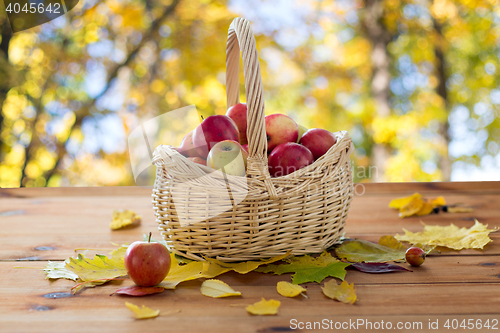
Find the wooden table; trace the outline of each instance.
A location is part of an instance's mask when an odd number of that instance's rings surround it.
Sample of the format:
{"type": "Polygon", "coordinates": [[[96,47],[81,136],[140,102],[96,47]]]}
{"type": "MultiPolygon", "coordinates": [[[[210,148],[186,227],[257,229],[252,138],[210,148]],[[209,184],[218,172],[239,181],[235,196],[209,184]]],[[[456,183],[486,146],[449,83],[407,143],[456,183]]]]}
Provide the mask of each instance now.
{"type": "MultiPolygon", "coordinates": [[[[72,297],[46,298],[49,293],[68,293],[75,283],[67,280],[47,281],[42,270],[49,260],[63,260],[74,255],[77,248],[103,249],[102,254],[113,247],[111,243],[129,243],[142,238],[143,233],[154,232],[154,237],[159,238],[151,203],[150,190],[136,187],[116,187],[112,188],[68,188],[0,189],[0,332],[268,332],[301,331],[298,326],[316,322],[334,326],[348,323],[350,328],[336,331],[370,332],[370,321],[374,331],[381,332],[390,322],[395,332],[398,324],[408,327],[423,324],[401,332],[495,331],[500,330],[500,232],[491,234],[493,241],[482,250],[447,251],[428,257],[424,265],[407,272],[384,274],[367,274],[348,269],[346,281],[355,284],[359,301],[354,305],[344,304],[324,297],[318,284],[307,284],[309,297],[285,298],[276,293],[277,281],[289,281],[290,275],[278,276],[253,272],[245,275],[230,272],[219,277],[244,295],[238,298],[211,299],[200,294],[200,279],[183,283],[175,290],[168,290],[160,294],[137,298],[109,295],[120,286],[133,285],[130,280],[112,282],[100,287],[86,289],[72,297]],[[142,225],[135,229],[110,231],[109,224],[113,209],[133,209],[144,218],[142,225]],[[281,306],[277,316],[250,316],[244,307],[262,298],[281,300],[281,306]],[[162,311],[156,319],[135,320],[124,304],[126,300],[162,311]],[[489,321],[490,329],[445,329],[446,320],[452,326],[454,318],[459,326],[465,318],[465,324],[489,321]],[[429,324],[437,322],[439,330],[429,330],[429,324]],[[171,310],[182,310],[175,314],[167,314],[171,310]],[[351,326],[350,321],[361,325],[351,326]]],[[[500,182],[484,182],[480,183],[422,183],[358,185],[346,227],[346,236],[375,241],[381,236],[402,233],[403,228],[413,231],[423,230],[420,221],[434,225],[472,226],[474,217],[491,227],[500,227],[500,182]],[[396,211],[387,208],[390,199],[418,191],[427,196],[443,195],[449,203],[463,202],[475,208],[473,213],[431,215],[423,217],[400,219],[396,211]]]]}

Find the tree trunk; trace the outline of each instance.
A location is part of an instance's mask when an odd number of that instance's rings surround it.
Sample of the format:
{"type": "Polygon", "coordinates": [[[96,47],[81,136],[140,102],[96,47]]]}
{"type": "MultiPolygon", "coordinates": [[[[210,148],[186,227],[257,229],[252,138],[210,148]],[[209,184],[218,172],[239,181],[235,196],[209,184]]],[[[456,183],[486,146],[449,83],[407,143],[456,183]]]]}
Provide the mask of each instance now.
{"type": "MultiPolygon", "coordinates": [[[[443,100],[447,115],[449,111],[449,105],[446,86],[447,77],[445,69],[445,62],[443,48],[444,37],[442,35],[441,26],[434,18],[433,22],[435,31],[437,35],[437,40],[434,47],[435,55],[436,59],[435,66],[436,69],[435,74],[439,81],[437,92],[443,100]]],[[[439,162],[439,167],[442,173],[443,181],[450,181],[451,175],[451,161],[448,152],[448,148],[450,143],[449,126],[448,118],[444,122],[440,123],[438,133],[440,137],[440,142],[445,148],[444,152],[440,155],[439,162]]]]}
{"type": "MultiPolygon", "coordinates": [[[[9,56],[8,52],[11,38],[11,29],[7,17],[4,17],[0,25],[1,32],[0,53],[0,64],[4,63],[8,65],[9,56]]],[[[0,79],[4,82],[0,82],[0,136],[4,128],[3,127],[4,118],[3,113],[3,105],[6,99],[7,94],[11,87],[11,83],[10,74],[6,72],[7,73],[1,73],[3,77],[0,79]]],[[[4,158],[4,150],[0,141],[0,163],[4,158]]],[[[7,71],[8,67],[3,70],[7,71]]]]}
{"type": "MultiPolygon", "coordinates": [[[[375,102],[377,117],[387,117],[391,114],[390,103],[390,80],[391,76],[389,71],[390,57],[387,47],[392,38],[391,33],[387,30],[382,21],[384,12],[383,1],[375,0],[366,0],[366,4],[362,14],[361,22],[366,34],[372,43],[373,48],[371,57],[373,69],[373,74],[371,82],[371,92],[375,102]]],[[[372,162],[375,167],[376,173],[372,176],[372,180],[376,182],[382,182],[387,180],[385,173],[385,165],[389,157],[390,153],[389,147],[385,144],[375,144],[372,151],[372,162]]]]}

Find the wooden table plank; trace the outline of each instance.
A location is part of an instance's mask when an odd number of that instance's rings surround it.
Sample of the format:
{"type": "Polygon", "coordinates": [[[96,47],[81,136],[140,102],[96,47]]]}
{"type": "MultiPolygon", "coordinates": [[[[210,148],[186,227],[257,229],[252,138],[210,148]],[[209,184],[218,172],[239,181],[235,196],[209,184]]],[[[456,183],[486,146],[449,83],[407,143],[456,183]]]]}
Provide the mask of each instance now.
{"type": "MultiPolygon", "coordinates": [[[[286,298],[276,293],[276,281],[287,280],[286,276],[252,273],[245,275],[226,273],[219,278],[243,293],[241,297],[214,299],[203,296],[199,290],[202,280],[184,282],[175,290],[168,290],[161,294],[139,298],[108,296],[119,287],[133,284],[130,280],[85,290],[72,297],[56,299],[44,298],[47,293],[66,292],[75,284],[66,280],[48,281],[43,279],[44,275],[41,271],[30,271],[28,275],[26,269],[12,269],[16,266],[41,266],[42,262],[34,263],[22,263],[0,262],[0,322],[10,328],[8,332],[23,331],[38,327],[37,331],[72,331],[100,332],[106,327],[125,332],[131,332],[146,328],[150,331],[157,331],[168,326],[173,331],[197,332],[202,327],[209,332],[249,332],[276,327],[289,327],[291,318],[313,321],[325,318],[336,320],[349,317],[358,319],[368,317],[374,320],[394,321],[401,320],[418,320],[425,321],[446,309],[444,319],[458,316],[468,319],[477,315],[492,314],[484,317],[500,319],[497,306],[500,301],[500,283],[468,283],[464,281],[457,283],[411,283],[397,284],[377,283],[372,275],[355,272],[348,272],[347,280],[352,281],[362,278],[374,284],[357,284],[357,293],[359,300],[355,305],[344,304],[327,298],[321,292],[320,285],[313,283],[306,284],[308,297],[286,298]],[[257,301],[262,297],[277,299],[282,303],[277,317],[257,317],[248,315],[244,306],[257,301]],[[125,301],[144,305],[162,311],[159,318],[142,322],[134,320],[124,305],[125,301]],[[167,314],[173,310],[182,310],[175,314],[167,314]]],[[[416,273],[396,273],[385,275],[385,280],[396,280],[416,273]]],[[[436,278],[442,271],[433,273],[435,267],[421,274],[436,278]]],[[[476,278],[480,280],[481,271],[476,278]]]]}

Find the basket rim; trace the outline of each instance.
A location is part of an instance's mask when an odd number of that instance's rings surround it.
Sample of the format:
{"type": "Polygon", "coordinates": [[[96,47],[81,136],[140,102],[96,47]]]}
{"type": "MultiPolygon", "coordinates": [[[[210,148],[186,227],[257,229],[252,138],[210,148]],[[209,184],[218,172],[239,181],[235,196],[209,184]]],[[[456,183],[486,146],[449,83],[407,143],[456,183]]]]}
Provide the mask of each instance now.
{"type": "MultiPolygon", "coordinates": [[[[272,177],[273,180],[284,180],[295,179],[310,171],[314,170],[318,166],[317,162],[321,163],[325,159],[330,156],[339,152],[338,147],[343,140],[350,140],[351,142],[350,148],[348,149],[347,156],[350,156],[355,148],[347,131],[339,131],[337,132],[331,132],[337,137],[337,141],[326,153],[309,165],[293,172],[287,175],[276,177],[272,177]]],[[[153,155],[152,164],[160,168],[164,163],[159,152],[160,150],[167,151],[168,154],[179,154],[182,158],[182,160],[192,167],[198,168],[204,172],[211,173],[218,170],[194,162],[190,160],[185,156],[181,154],[170,145],[160,145],[154,150],[153,155]]],[[[244,178],[250,178],[247,173],[244,178]]],[[[244,177],[242,176],[231,176],[234,177],[244,177]]]]}

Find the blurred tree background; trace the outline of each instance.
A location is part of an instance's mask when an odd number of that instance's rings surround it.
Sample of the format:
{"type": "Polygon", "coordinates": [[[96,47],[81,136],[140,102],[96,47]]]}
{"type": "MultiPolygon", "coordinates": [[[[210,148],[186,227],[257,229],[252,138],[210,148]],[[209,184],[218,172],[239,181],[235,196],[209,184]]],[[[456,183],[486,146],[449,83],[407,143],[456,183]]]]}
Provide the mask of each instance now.
{"type": "MultiPolygon", "coordinates": [[[[225,46],[228,26],[234,17],[243,16],[252,22],[261,59],[267,114],[286,113],[304,126],[349,131],[357,149],[352,157],[355,181],[409,181],[500,180],[500,89],[497,84],[500,73],[500,7],[495,0],[226,0],[82,0],[70,13],[46,24],[12,35],[4,8],[0,8],[0,187],[134,185],[127,149],[127,135],[143,122],[171,110],[193,104],[205,115],[225,113],[225,46]]],[[[241,100],[245,100],[243,86],[241,100]]]]}

